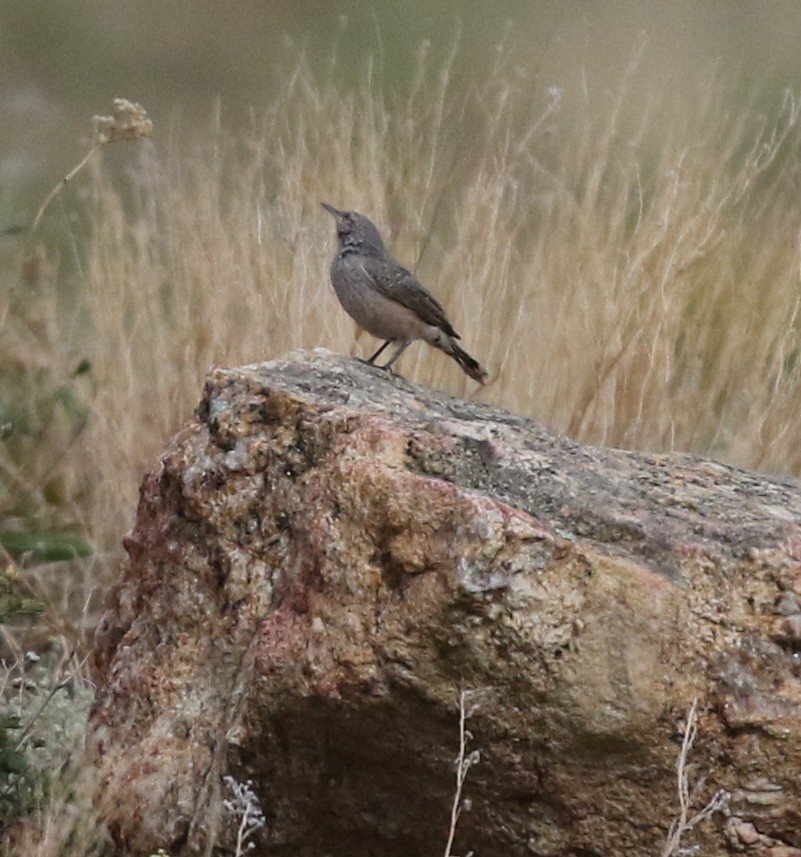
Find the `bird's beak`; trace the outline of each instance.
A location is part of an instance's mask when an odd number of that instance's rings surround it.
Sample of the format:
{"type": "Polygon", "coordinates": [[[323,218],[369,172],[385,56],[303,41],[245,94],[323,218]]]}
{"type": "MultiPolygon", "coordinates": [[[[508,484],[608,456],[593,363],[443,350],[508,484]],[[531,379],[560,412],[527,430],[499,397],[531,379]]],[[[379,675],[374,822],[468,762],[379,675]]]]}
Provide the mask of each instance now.
{"type": "Polygon", "coordinates": [[[340,217],[343,213],[343,212],[328,204],[321,201],[321,206],[327,210],[331,214],[336,218],[340,217]]]}

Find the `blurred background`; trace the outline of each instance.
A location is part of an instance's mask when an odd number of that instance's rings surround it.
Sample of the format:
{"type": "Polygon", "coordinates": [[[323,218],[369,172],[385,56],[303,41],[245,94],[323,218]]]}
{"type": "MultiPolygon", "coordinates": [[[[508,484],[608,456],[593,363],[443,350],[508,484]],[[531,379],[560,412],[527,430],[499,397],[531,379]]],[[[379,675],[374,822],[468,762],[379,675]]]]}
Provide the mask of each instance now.
{"type": "Polygon", "coordinates": [[[91,115],[105,112],[112,97],[123,96],[146,105],[162,141],[177,128],[198,130],[206,125],[214,102],[219,99],[229,123],[235,123],[244,111],[266,105],[287,71],[288,41],[303,49],[314,69],[324,71],[336,55],[335,78],[351,84],[364,74],[364,57],[373,56],[377,67],[375,85],[389,90],[409,86],[416,72],[418,52],[426,39],[434,58],[448,54],[459,40],[453,75],[463,87],[489,73],[501,44],[508,68],[518,67],[541,91],[613,85],[642,42],[643,60],[636,72],[641,86],[681,97],[695,76],[708,73],[713,64],[730,84],[730,98],[796,86],[801,78],[801,5],[793,0],[754,0],[745,4],[723,0],[608,0],[504,0],[495,4],[476,0],[439,0],[435,2],[286,2],[246,0],[223,4],[209,0],[72,0],[68,4],[43,0],[1,0],[0,19],[0,230],[29,222],[52,183],[67,172],[84,153],[91,115]]]}

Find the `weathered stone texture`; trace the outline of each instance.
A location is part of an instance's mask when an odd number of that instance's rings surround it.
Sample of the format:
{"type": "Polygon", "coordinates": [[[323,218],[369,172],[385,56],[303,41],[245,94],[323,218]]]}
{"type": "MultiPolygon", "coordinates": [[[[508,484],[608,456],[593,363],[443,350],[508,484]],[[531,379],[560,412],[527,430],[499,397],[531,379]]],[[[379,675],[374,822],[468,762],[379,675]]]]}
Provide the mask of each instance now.
{"type": "Polygon", "coordinates": [[[137,523],[126,543],[128,556],[96,642],[97,681],[91,741],[117,841],[124,852],[147,855],[158,847],[200,853],[232,824],[219,810],[220,779],[226,771],[253,780],[268,820],[258,853],[298,857],[438,854],[444,849],[453,790],[460,687],[476,691],[479,710],[468,723],[482,760],[470,772],[465,792],[473,807],[460,817],[455,852],[482,855],[658,855],[678,806],[675,768],[686,711],[699,698],[699,734],[688,765],[696,811],[720,788],[732,793],[730,808],[687,836],[704,856],[739,851],[767,857],[801,848],[801,492],[798,486],[683,455],[645,455],[581,446],[507,413],[424,390],[361,363],[317,352],[267,364],[210,372],[196,419],[174,437],[143,484],[137,523]]]}

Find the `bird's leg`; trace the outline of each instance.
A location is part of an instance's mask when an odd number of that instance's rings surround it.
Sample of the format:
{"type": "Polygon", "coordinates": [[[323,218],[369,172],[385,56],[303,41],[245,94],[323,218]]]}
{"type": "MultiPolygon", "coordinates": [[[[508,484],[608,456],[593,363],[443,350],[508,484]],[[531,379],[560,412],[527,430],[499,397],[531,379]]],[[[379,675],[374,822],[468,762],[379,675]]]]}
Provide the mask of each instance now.
{"type": "MultiPolygon", "coordinates": [[[[403,340],[400,344],[396,351],[389,360],[382,368],[386,369],[390,369],[392,365],[401,355],[406,348],[411,344],[411,340],[403,340]]],[[[383,345],[382,348],[383,351],[383,345]]]]}
{"type": "Polygon", "coordinates": [[[386,340],[378,349],[366,362],[370,364],[374,364],[376,360],[392,341],[393,340],[386,340]]]}

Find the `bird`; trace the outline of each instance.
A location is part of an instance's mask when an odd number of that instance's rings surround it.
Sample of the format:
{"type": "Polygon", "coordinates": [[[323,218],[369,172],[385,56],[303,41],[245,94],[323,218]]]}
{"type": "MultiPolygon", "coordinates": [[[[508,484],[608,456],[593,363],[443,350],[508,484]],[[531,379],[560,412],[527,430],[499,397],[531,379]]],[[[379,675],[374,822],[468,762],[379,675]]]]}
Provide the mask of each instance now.
{"type": "Polygon", "coordinates": [[[391,343],[396,343],[398,347],[387,362],[380,368],[389,369],[413,341],[421,339],[452,357],[469,377],[483,385],[488,377],[487,371],[457,343],[460,337],[449,321],[442,306],[412,273],[395,260],[387,250],[379,231],[372,221],[358,212],[338,209],[326,203],[320,203],[335,219],[338,244],[331,266],[330,276],[334,290],[342,306],[358,325],[372,335],[386,341],[366,362],[373,364],[391,343]]]}

